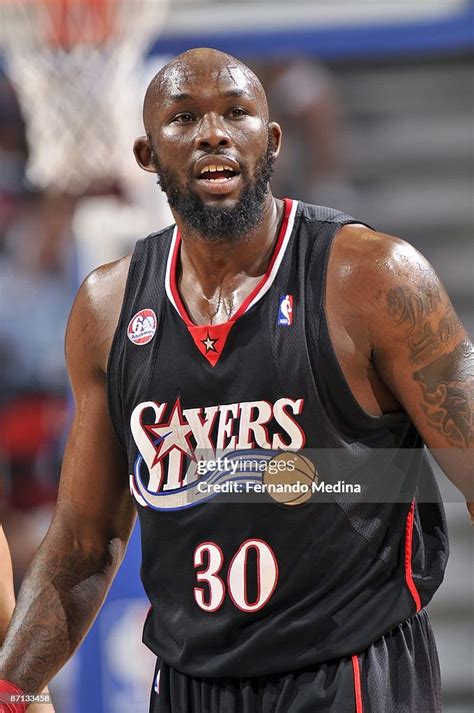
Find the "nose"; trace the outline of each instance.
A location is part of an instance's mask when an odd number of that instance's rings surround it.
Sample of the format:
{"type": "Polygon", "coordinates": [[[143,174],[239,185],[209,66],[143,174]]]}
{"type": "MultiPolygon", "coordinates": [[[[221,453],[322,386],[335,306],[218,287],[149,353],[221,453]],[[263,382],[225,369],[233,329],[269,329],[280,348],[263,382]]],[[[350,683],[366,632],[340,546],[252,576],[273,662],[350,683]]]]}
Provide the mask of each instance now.
{"type": "Polygon", "coordinates": [[[210,113],[204,115],[198,125],[196,136],[196,144],[199,149],[211,149],[221,147],[227,147],[231,145],[231,140],[223,119],[214,112],[210,113]]]}

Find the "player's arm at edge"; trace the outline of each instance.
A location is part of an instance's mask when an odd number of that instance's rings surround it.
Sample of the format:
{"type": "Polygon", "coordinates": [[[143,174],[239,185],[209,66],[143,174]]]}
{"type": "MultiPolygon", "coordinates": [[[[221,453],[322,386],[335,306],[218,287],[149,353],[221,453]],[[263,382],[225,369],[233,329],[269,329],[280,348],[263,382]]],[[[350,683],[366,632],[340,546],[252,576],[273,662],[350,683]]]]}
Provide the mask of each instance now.
{"type": "Polygon", "coordinates": [[[48,532],[28,569],[21,587],[15,611],[0,654],[0,679],[9,680],[27,693],[38,693],[72,655],[93,623],[123,557],[135,518],[134,509],[129,495],[126,457],[113,432],[107,406],[105,371],[108,350],[121,301],[116,289],[117,263],[93,272],[81,286],[72,309],[66,333],[66,359],[75,401],[75,416],[66,446],[56,509],[48,532]]]}
{"type": "MultiPolygon", "coordinates": [[[[7,541],[2,527],[0,524],[0,647],[2,644],[11,619],[15,604],[15,600],[13,582],[13,573],[10,553],[7,541]]],[[[40,709],[45,713],[55,713],[52,705],[45,706],[43,703],[40,709]]],[[[28,710],[32,713],[35,711],[39,713],[39,707],[36,705],[31,705],[28,710]]],[[[47,687],[41,692],[46,695],[50,695],[47,687]]]]}
{"type": "Polygon", "coordinates": [[[363,305],[361,316],[366,325],[373,363],[378,374],[408,414],[423,439],[448,477],[464,495],[471,515],[474,516],[474,476],[472,462],[473,430],[473,413],[474,353],[471,341],[455,312],[444,287],[430,264],[414,247],[402,240],[360,227],[351,230],[355,238],[351,252],[352,269],[350,279],[353,304],[363,305]]]}
{"type": "Polygon", "coordinates": [[[15,604],[13,584],[13,575],[10,554],[8,546],[2,526],[0,524],[0,647],[4,639],[11,617],[15,604]]]}

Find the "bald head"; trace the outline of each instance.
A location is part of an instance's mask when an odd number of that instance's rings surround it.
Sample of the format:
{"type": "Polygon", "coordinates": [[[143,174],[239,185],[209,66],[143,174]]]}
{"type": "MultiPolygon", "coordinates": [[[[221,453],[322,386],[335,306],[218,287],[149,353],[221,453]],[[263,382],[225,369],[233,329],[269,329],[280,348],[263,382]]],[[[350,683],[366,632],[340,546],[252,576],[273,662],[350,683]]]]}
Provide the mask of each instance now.
{"type": "Polygon", "coordinates": [[[201,81],[204,87],[209,81],[218,84],[223,81],[228,85],[235,87],[236,97],[239,92],[252,93],[258,103],[263,121],[268,121],[268,106],[265,92],[260,81],[250,68],[232,56],[218,50],[210,48],[194,48],[179,55],[166,64],[152,79],[146,91],[143,108],[143,117],[146,131],[149,132],[153,114],[156,108],[182,94],[184,86],[201,81]]]}

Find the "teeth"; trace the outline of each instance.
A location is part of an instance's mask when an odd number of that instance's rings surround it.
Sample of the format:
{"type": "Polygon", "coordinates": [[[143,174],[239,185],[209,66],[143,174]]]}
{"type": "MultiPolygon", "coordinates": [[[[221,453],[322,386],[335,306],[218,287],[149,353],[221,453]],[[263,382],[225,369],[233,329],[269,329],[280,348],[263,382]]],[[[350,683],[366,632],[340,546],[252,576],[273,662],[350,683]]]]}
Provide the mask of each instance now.
{"type": "Polygon", "coordinates": [[[210,165],[203,168],[200,174],[201,176],[206,173],[208,172],[212,172],[229,170],[233,172],[234,174],[234,170],[227,166],[221,165],[210,165]]]}

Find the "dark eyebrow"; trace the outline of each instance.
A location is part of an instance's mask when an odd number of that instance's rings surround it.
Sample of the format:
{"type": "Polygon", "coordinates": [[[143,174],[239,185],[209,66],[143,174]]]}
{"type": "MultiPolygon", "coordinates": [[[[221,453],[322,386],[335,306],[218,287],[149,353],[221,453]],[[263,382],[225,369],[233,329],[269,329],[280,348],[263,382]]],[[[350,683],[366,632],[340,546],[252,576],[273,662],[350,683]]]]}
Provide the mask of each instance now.
{"type": "Polygon", "coordinates": [[[225,91],[223,94],[224,97],[234,97],[238,98],[242,97],[252,99],[252,95],[248,92],[246,90],[240,89],[232,89],[225,91]]]}
{"type": "Polygon", "coordinates": [[[191,95],[185,92],[175,94],[171,95],[168,99],[168,103],[172,103],[179,102],[192,98],[191,95]]]}

